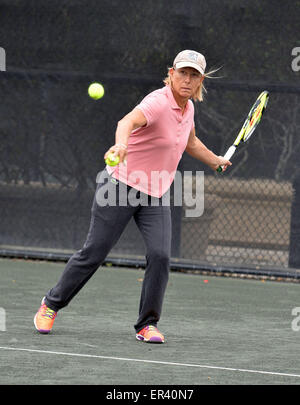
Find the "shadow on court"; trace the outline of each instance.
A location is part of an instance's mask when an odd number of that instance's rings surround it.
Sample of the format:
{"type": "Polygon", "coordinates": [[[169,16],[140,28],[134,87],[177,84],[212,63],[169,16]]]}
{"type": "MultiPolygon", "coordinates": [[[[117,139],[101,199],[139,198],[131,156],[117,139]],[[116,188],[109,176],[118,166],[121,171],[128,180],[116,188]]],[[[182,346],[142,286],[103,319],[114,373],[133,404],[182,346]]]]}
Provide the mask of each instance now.
{"type": "Polygon", "coordinates": [[[164,308],[159,327],[166,337],[166,345],[152,345],[136,341],[133,325],[136,320],[144,270],[109,267],[101,268],[66,308],[59,312],[51,335],[40,335],[34,328],[33,319],[44,293],[55,284],[64,267],[62,263],[0,259],[0,306],[2,319],[0,333],[0,384],[76,384],[176,385],[193,384],[300,384],[300,368],[297,355],[300,347],[300,332],[297,327],[297,319],[292,313],[293,308],[300,306],[299,294],[300,285],[292,283],[214,277],[177,273],[171,273],[165,299],[164,308]]]}

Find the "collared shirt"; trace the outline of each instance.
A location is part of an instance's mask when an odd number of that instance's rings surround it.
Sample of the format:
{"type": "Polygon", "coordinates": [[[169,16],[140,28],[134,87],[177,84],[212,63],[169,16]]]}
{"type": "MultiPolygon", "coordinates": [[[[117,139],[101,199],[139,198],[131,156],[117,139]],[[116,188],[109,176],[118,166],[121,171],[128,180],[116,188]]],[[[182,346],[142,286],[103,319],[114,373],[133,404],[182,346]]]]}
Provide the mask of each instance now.
{"type": "Polygon", "coordinates": [[[179,162],[186,147],[190,133],[194,126],[194,105],[189,99],[183,114],[181,109],[175,101],[172,91],[168,85],[147,95],[136,108],[140,109],[143,113],[147,121],[146,125],[133,131],[129,138],[128,145],[127,164],[126,166],[122,163],[115,167],[107,166],[107,170],[113,177],[126,184],[146,194],[156,197],[160,197],[168,191],[174,179],[179,162]]]}

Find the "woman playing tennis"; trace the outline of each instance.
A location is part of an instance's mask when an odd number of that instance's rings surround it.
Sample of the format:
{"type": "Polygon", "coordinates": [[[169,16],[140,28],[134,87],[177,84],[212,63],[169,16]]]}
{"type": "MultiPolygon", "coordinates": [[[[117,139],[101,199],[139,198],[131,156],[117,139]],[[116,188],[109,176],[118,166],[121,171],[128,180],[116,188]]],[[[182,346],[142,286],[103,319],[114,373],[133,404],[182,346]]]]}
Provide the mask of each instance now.
{"type": "Polygon", "coordinates": [[[41,333],[49,333],[52,328],[57,312],[69,303],[101,265],[112,248],[117,242],[129,221],[133,217],[143,237],[146,247],[146,266],[140,300],[138,317],[134,327],[137,340],[152,343],[165,343],[165,336],[156,328],[161,316],[164,296],[168,280],[171,245],[171,207],[162,204],[162,198],[171,186],[180,160],[184,151],[209,166],[214,171],[221,165],[224,171],[232,163],[223,157],[218,156],[206,147],[195,134],[194,115],[194,106],[191,100],[202,101],[204,88],[206,61],[202,54],[189,50],[184,50],[177,55],[167,77],[164,81],[165,86],[149,94],[128,114],[118,122],[115,138],[115,143],[105,154],[105,158],[112,153],[120,158],[120,164],[113,167],[107,166],[103,172],[105,179],[99,181],[93,204],[89,231],[84,246],[70,258],[57,284],[47,292],[34,319],[35,328],[41,333]],[[117,197],[116,204],[102,206],[99,196],[101,192],[108,184],[115,189],[117,197]],[[133,190],[136,195],[151,199],[151,204],[130,204],[130,197],[125,205],[120,203],[120,198],[129,197],[133,190]],[[170,174],[163,182],[156,180],[161,172],[170,174]]]}

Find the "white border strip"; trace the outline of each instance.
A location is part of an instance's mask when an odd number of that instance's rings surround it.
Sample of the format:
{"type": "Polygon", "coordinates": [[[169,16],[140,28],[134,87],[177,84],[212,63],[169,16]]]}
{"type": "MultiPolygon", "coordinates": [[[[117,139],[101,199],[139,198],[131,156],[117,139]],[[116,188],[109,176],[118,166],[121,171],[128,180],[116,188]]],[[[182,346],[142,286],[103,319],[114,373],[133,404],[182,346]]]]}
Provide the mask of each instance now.
{"type": "Polygon", "coordinates": [[[69,356],[100,359],[109,360],[126,361],[133,362],[148,363],[173,366],[190,367],[208,369],[223,370],[228,371],[243,372],[259,374],[280,376],[300,378],[300,374],[295,374],[285,373],[266,371],[246,369],[223,367],[219,366],[215,366],[195,364],[172,362],[151,360],[117,357],[85,354],[51,351],[32,349],[9,347],[4,347],[0,346],[0,349],[5,350],[18,351],[22,351],[34,353],[49,354],[69,356]]]}

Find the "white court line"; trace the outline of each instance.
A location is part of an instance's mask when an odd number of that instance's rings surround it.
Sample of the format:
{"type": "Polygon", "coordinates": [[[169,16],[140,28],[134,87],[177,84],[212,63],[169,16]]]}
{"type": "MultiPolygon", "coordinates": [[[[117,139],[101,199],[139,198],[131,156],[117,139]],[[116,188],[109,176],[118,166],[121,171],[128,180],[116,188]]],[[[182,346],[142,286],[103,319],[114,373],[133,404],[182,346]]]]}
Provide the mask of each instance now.
{"type": "Polygon", "coordinates": [[[4,347],[0,346],[0,349],[5,350],[18,351],[22,351],[34,353],[49,354],[78,357],[111,360],[146,363],[149,363],[161,365],[177,366],[186,367],[190,367],[206,369],[210,369],[241,372],[260,374],[300,378],[300,374],[294,374],[266,371],[246,369],[235,368],[216,366],[204,365],[187,363],[183,363],[162,361],[139,359],[117,357],[85,354],[64,352],[51,351],[32,349],[9,347],[4,347]]]}

